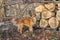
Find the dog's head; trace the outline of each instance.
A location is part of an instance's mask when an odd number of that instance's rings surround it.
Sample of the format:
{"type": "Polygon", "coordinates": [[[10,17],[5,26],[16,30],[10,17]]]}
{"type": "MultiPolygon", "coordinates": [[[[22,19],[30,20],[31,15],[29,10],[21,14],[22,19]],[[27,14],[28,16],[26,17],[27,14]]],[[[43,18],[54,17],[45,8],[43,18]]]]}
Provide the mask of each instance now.
{"type": "Polygon", "coordinates": [[[18,23],[17,22],[17,17],[12,17],[11,22],[14,24],[18,23]]]}

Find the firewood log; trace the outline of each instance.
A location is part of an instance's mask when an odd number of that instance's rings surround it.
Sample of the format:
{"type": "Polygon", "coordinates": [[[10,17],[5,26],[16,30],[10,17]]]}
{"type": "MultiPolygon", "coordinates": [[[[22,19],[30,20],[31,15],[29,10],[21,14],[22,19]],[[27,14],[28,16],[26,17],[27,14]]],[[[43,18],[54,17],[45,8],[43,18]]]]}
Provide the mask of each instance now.
{"type": "Polygon", "coordinates": [[[49,4],[45,4],[45,6],[48,10],[53,11],[55,7],[56,6],[52,3],[47,3],[49,4]]]}
{"type": "Polygon", "coordinates": [[[41,19],[40,22],[40,27],[42,28],[46,28],[48,25],[48,21],[44,19],[41,19]]]}
{"type": "Polygon", "coordinates": [[[41,12],[45,9],[43,5],[39,5],[39,6],[35,8],[36,13],[37,12],[41,12]]]}
{"type": "Polygon", "coordinates": [[[58,27],[59,23],[59,21],[54,17],[53,17],[49,19],[49,24],[52,29],[54,29],[58,27]]]}
{"type": "Polygon", "coordinates": [[[47,10],[46,10],[42,12],[42,18],[47,19],[53,16],[53,13],[47,10]]]}

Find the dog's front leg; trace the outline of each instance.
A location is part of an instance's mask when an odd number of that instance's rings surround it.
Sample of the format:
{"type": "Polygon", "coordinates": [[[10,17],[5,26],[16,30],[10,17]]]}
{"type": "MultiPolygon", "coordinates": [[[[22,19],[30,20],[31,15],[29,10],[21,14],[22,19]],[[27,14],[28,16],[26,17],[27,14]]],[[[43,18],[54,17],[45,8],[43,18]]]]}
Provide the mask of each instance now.
{"type": "Polygon", "coordinates": [[[19,33],[20,31],[20,25],[18,25],[18,29],[17,29],[19,33]]]}
{"type": "Polygon", "coordinates": [[[32,33],[33,33],[33,29],[31,24],[29,27],[29,31],[32,33]]]}
{"type": "Polygon", "coordinates": [[[20,27],[20,33],[22,34],[23,25],[21,23],[19,29],[20,27]]]}

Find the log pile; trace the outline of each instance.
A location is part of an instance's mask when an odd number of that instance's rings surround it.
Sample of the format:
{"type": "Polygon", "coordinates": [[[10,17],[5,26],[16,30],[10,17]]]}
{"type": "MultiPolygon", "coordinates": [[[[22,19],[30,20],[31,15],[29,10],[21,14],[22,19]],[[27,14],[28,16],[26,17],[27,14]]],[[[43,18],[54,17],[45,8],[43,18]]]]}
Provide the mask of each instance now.
{"type": "Polygon", "coordinates": [[[58,27],[59,25],[60,27],[59,23],[60,25],[60,8],[59,10],[60,6],[60,3],[56,4],[58,5],[58,7],[54,7],[57,6],[53,3],[47,3],[45,4],[40,5],[36,7],[35,6],[35,11],[39,13],[40,13],[40,18],[41,16],[40,21],[40,27],[45,28],[49,26],[50,26],[50,28],[54,29],[58,27]],[[58,10],[57,11],[57,9],[58,9],[58,10]]]}

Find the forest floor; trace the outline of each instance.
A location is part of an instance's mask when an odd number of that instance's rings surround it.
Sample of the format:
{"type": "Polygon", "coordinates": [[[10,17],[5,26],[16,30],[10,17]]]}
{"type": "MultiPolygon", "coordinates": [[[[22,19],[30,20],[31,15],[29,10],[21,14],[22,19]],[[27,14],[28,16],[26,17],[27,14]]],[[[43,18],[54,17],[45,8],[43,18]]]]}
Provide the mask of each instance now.
{"type": "MultiPolygon", "coordinates": [[[[24,29],[22,34],[21,34],[18,32],[16,27],[12,27],[10,23],[10,28],[7,30],[4,29],[4,31],[0,30],[0,40],[60,40],[60,32],[59,31],[47,30],[49,29],[45,30],[41,29],[43,30],[40,29],[37,29],[33,30],[33,33],[31,33],[27,30],[29,29],[25,27],[25,29],[23,28],[24,29]]],[[[6,26],[1,26],[4,27],[6,26]]],[[[6,23],[5,22],[5,24],[6,24],[6,23]]],[[[8,26],[8,25],[7,24],[7,26],[8,26]]],[[[0,26],[0,28],[1,28],[1,27],[0,26]]]]}
{"type": "Polygon", "coordinates": [[[10,29],[7,31],[2,31],[4,32],[0,31],[0,40],[60,40],[60,32],[59,31],[55,31],[55,32],[51,30],[33,30],[35,31],[33,33],[28,32],[30,31],[26,31],[21,34],[17,31],[14,29],[10,29]]]}

